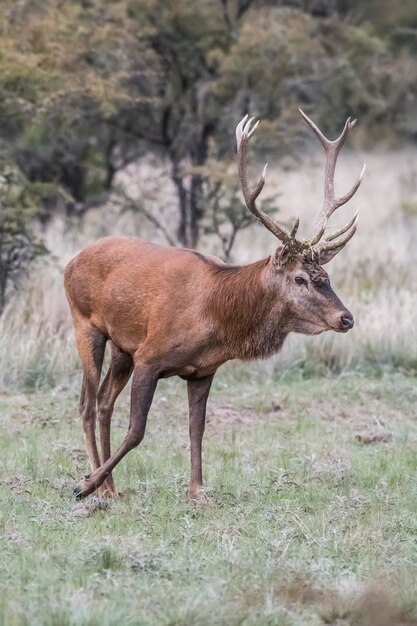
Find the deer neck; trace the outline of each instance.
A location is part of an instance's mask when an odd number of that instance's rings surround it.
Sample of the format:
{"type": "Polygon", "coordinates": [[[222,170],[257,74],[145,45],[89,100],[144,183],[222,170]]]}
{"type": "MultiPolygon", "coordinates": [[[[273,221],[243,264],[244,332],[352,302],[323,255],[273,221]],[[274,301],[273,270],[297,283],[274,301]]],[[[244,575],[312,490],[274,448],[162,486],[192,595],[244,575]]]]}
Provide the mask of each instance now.
{"type": "Polygon", "coordinates": [[[227,352],[230,359],[237,358],[244,360],[264,359],[269,357],[280,350],[288,332],[286,328],[286,306],[284,297],[280,298],[279,286],[271,290],[266,279],[268,268],[269,258],[245,266],[237,267],[227,266],[213,270],[213,284],[207,304],[209,316],[215,320],[216,328],[220,330],[220,339],[227,352]]]}

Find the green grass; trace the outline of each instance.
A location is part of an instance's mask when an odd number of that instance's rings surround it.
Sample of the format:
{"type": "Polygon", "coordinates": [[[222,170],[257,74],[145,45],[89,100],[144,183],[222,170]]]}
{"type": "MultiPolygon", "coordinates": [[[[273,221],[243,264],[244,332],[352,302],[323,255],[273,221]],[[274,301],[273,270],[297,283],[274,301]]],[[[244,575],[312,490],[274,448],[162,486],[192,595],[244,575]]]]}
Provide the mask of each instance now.
{"type": "MultiPolygon", "coordinates": [[[[353,374],[336,378],[263,380],[251,367],[238,384],[232,366],[219,375],[209,401],[209,417],[204,447],[206,484],[214,505],[201,509],[188,502],[185,495],[189,471],[185,384],[164,380],[159,387],[143,444],[124,459],[115,471],[116,486],[124,493],[118,500],[103,503],[87,517],[71,497],[72,486],[87,470],[81,427],[76,411],[77,397],[72,391],[0,396],[0,624],[7,626],[266,625],[289,626],[326,624],[376,626],[417,624],[417,510],[417,381],[401,374],[374,379],[353,374]],[[355,438],[363,432],[388,439],[367,445],[355,438]]],[[[113,442],[121,441],[127,425],[128,395],[120,399],[113,421],[113,442]]]]}

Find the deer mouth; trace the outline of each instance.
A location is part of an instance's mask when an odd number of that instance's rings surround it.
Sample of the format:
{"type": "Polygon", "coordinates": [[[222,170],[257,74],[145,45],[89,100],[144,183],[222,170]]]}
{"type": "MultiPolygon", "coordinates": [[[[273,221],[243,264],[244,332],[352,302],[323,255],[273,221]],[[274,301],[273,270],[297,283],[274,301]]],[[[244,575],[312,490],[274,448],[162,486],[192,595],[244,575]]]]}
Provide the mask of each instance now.
{"type": "Polygon", "coordinates": [[[348,325],[344,326],[331,326],[330,329],[338,333],[346,334],[348,332],[353,328],[353,320],[352,323],[348,325]]]}

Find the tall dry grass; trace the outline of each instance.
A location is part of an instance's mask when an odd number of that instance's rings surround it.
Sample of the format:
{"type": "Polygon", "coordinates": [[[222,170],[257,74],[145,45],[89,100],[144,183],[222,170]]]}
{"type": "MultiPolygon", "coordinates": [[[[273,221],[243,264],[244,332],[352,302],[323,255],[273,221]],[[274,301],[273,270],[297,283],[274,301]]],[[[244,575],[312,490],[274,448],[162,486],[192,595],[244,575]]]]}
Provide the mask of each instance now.
{"type": "MultiPolygon", "coordinates": [[[[408,148],[397,152],[345,154],[341,157],[335,186],[342,193],[350,187],[361,168],[363,161],[367,161],[367,172],[362,186],[355,197],[355,203],[360,205],[360,220],[358,232],[346,248],[329,266],[333,284],[345,303],[354,313],[356,324],[352,332],[342,336],[331,333],[312,338],[291,336],[279,356],[258,367],[281,372],[296,369],[310,373],[351,368],[378,371],[388,368],[417,369],[417,189],[417,150],[408,148]]],[[[76,225],[57,217],[42,234],[52,256],[34,266],[0,318],[0,387],[69,385],[79,368],[73,340],[71,325],[62,285],[62,275],[66,262],[89,241],[108,234],[135,234],[161,243],[161,237],[140,215],[122,214],[116,207],[106,206],[91,211],[76,225]]],[[[291,169],[270,168],[267,192],[277,196],[283,221],[301,216],[301,235],[308,236],[322,202],[323,162],[321,152],[305,156],[291,169]]],[[[160,211],[169,225],[174,205],[174,195],[163,167],[144,161],[120,175],[119,182],[129,186],[129,192],[145,198],[149,206],[160,211]],[[161,178],[168,182],[161,187],[161,178]]],[[[254,224],[252,228],[240,235],[235,252],[236,262],[246,263],[266,255],[273,250],[276,241],[261,226],[254,224]]],[[[347,220],[355,208],[352,202],[333,218],[335,225],[347,220]]],[[[204,242],[202,251],[216,252],[215,242],[204,242]]]]}

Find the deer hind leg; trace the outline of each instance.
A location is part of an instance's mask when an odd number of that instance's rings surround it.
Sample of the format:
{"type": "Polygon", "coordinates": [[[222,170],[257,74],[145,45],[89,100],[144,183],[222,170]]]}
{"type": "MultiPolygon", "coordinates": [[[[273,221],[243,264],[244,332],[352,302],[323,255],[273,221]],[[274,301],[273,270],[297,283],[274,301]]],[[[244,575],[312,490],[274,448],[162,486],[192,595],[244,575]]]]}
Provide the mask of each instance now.
{"type": "Polygon", "coordinates": [[[145,432],[147,417],[153,398],[159,376],[159,370],[148,366],[142,362],[140,363],[135,363],[133,374],[131,398],[131,408],[128,432],[123,442],[110,457],[97,469],[83,479],[74,489],[74,494],[79,498],[85,497],[91,493],[102,484],[122,458],[142,441],[145,432]]]}
{"type": "Polygon", "coordinates": [[[187,385],[189,408],[189,429],[191,449],[191,476],[188,491],[188,495],[190,499],[200,504],[210,504],[210,500],[204,490],[202,474],[202,441],[205,428],[206,406],[207,400],[214,374],[206,377],[194,380],[188,380],[187,385]]]}
{"type": "MultiPolygon", "coordinates": [[[[111,341],[111,364],[103,382],[100,387],[97,398],[97,413],[100,429],[101,460],[103,464],[111,457],[110,432],[111,420],[116,399],[126,385],[129,379],[133,369],[133,361],[130,355],[122,351],[111,341]]],[[[117,495],[111,472],[99,488],[100,494],[105,497],[112,497],[117,495]]]]}
{"type": "Polygon", "coordinates": [[[79,408],[82,419],[85,443],[90,464],[91,471],[95,471],[100,465],[100,460],[97,447],[95,432],[97,394],[104,355],[106,338],[98,329],[87,322],[81,321],[75,324],[75,332],[77,347],[81,360],[84,374],[81,391],[79,408]]]}

